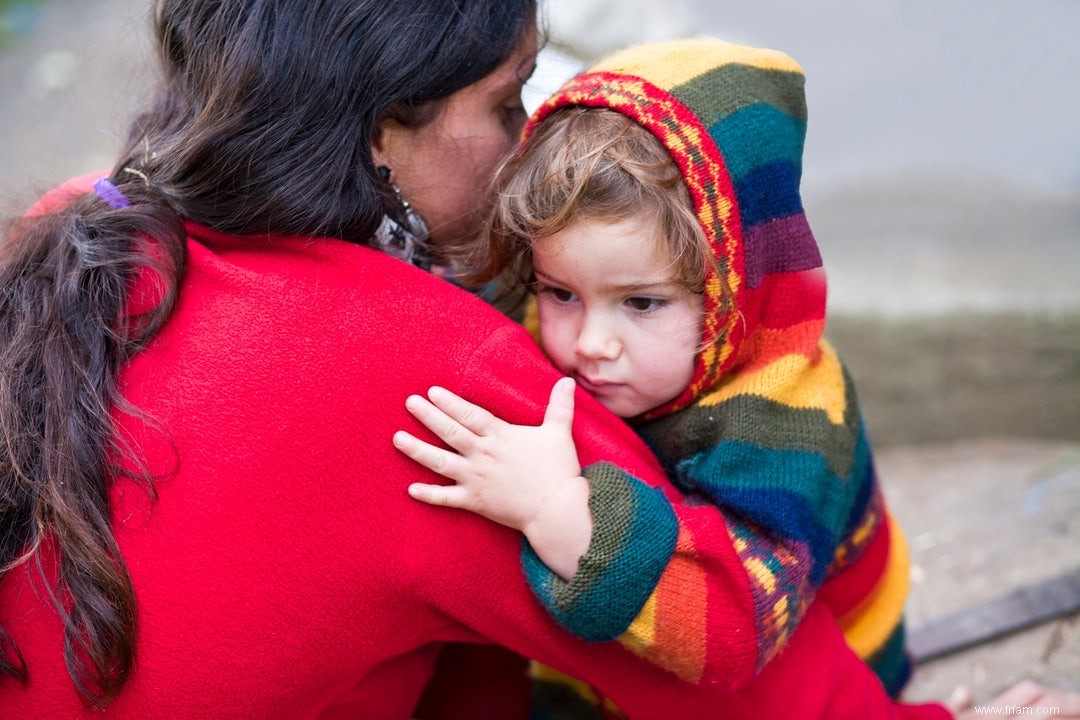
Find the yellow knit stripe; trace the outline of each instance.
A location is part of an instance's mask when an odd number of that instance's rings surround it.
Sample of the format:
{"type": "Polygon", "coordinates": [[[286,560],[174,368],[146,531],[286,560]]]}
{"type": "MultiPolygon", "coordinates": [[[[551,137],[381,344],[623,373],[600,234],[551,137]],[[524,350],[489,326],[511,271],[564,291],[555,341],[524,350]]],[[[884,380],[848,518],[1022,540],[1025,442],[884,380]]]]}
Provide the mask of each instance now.
{"type": "Polygon", "coordinates": [[[744,565],[748,572],[765,591],[767,594],[772,595],[776,589],[776,578],[774,573],[758,558],[751,558],[744,560],[744,565]]]}
{"type": "Polygon", "coordinates": [[[643,654],[655,642],[656,622],[657,590],[653,590],[644,606],[623,635],[619,638],[622,643],[631,649],[643,654]]]}
{"type": "Polygon", "coordinates": [[[632,46],[601,61],[591,70],[624,73],[642,77],[661,88],[669,90],[687,82],[704,73],[727,64],[741,64],[763,69],[803,73],[802,69],[794,59],[779,51],[740,45],[711,38],[697,38],[690,40],[683,40],[653,44],[649,46],[632,46]]]}
{"type": "Polygon", "coordinates": [[[540,324],[538,306],[535,295],[530,295],[526,301],[524,316],[522,322],[523,327],[527,330],[537,344],[541,345],[540,324]]]}
{"type": "Polygon", "coordinates": [[[673,673],[687,682],[698,682],[703,675],[707,651],[708,617],[708,595],[707,582],[692,535],[685,526],[680,525],[675,551],[664,573],[639,614],[619,640],[623,645],[655,664],[673,673]]]}
{"type": "Polygon", "coordinates": [[[756,395],[793,408],[825,410],[830,422],[838,425],[843,423],[846,404],[845,386],[842,367],[834,350],[824,340],[819,346],[821,353],[814,363],[803,354],[791,354],[782,356],[757,371],[737,374],[728,381],[721,383],[701,399],[700,406],[705,407],[718,404],[740,395],[756,395]]]}
{"type": "Polygon", "coordinates": [[[866,659],[882,648],[901,621],[910,585],[910,561],[906,539],[898,524],[892,517],[887,515],[890,537],[889,556],[883,576],[874,590],[865,601],[837,621],[849,646],[861,658],[866,659]]]}

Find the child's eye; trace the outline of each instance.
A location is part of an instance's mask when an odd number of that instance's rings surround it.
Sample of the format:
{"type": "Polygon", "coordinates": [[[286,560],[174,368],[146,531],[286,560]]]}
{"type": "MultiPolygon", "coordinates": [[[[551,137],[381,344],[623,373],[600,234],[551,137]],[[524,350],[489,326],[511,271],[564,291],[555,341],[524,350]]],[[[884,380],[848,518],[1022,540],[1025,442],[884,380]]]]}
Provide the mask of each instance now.
{"type": "Polygon", "coordinates": [[[660,298],[643,297],[635,296],[626,299],[625,303],[634,310],[640,313],[648,313],[657,310],[666,305],[668,301],[660,298]]]}
{"type": "Polygon", "coordinates": [[[545,285],[540,285],[538,290],[539,294],[545,294],[549,296],[559,303],[566,303],[570,302],[574,299],[574,295],[571,291],[557,287],[545,285]]]}

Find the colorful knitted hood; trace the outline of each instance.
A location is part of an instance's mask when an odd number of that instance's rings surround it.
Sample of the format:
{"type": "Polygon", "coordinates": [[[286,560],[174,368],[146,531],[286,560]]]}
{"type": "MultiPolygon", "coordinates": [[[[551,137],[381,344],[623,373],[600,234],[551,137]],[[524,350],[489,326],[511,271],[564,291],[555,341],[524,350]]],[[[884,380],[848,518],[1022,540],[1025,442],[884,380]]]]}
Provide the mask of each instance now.
{"type": "Polygon", "coordinates": [[[737,45],[709,38],[643,44],[617,53],[567,83],[535,113],[525,131],[527,137],[539,122],[560,108],[573,105],[609,108],[623,113],[651,131],[662,142],[680,168],[697,215],[718,261],[719,273],[706,278],[704,343],[691,384],[681,396],[648,414],[651,419],[684,407],[733,372],[760,369],[789,354],[813,359],[824,324],[825,282],[818,249],[804,215],[799,189],[806,122],[803,73],[797,62],[780,52],[737,45]]]}

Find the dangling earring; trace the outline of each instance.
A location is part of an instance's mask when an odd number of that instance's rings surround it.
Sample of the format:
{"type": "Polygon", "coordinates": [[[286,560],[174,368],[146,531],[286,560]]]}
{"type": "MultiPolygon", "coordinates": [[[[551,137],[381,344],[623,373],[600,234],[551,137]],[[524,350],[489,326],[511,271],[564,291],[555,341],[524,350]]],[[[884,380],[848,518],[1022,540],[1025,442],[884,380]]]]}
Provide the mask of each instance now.
{"type": "Polygon", "coordinates": [[[404,224],[385,214],[374,235],[375,244],[382,251],[426,271],[431,270],[431,259],[426,243],[428,228],[420,216],[402,196],[399,188],[390,182],[391,168],[381,164],[377,170],[382,181],[391,187],[401,207],[401,215],[404,219],[404,224]]]}

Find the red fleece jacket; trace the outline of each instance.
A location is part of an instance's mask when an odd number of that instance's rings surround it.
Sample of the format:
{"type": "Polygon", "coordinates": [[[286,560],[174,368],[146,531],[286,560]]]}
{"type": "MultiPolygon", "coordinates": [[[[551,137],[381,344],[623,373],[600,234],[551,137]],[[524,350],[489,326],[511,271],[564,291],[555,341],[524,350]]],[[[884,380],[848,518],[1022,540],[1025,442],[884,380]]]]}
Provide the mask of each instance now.
{"type": "MultiPolygon", "coordinates": [[[[535,601],[521,573],[519,535],[468,513],[428,507],[407,497],[408,483],[433,477],[393,449],[390,436],[398,428],[423,433],[403,408],[405,396],[439,383],[515,422],[539,422],[550,387],[558,377],[524,331],[467,293],[391,258],[336,240],[268,237],[234,238],[189,224],[189,266],[174,314],[156,339],[121,373],[122,390],[158,427],[118,413],[117,422],[158,476],[156,502],[137,483],[117,479],[110,492],[116,537],[134,582],[139,614],[136,668],[129,682],[104,718],[409,718],[445,640],[501,644],[593,683],[634,718],[774,717],[875,719],[949,717],[942,709],[894,706],[864,664],[849,650],[828,611],[813,605],[787,649],[749,687],[732,692],[724,667],[709,667],[702,681],[691,686],[613,643],[591,645],[562,632],[535,601]]],[[[103,717],[84,708],[63,665],[61,624],[29,562],[0,579],[0,622],[24,655],[31,678],[26,687],[11,678],[0,679],[0,717],[9,718],[103,717]]],[[[682,521],[725,539],[723,520],[712,508],[684,507],[635,433],[580,393],[574,434],[583,463],[610,459],[652,485],[664,485],[682,521]]],[[[747,578],[729,543],[717,542],[707,568],[716,598],[747,578]]],[[[73,185],[82,192],[90,186],[85,177],[73,185]]]]}

